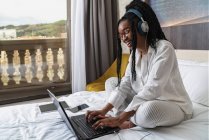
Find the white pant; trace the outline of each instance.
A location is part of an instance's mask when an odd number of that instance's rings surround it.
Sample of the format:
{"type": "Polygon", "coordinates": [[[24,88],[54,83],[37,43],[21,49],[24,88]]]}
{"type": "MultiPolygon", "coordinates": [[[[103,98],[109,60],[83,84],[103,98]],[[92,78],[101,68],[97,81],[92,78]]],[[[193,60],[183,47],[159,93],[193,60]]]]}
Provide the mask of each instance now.
{"type": "Polygon", "coordinates": [[[179,106],[174,103],[163,101],[159,101],[155,100],[153,101],[148,101],[142,104],[137,110],[134,116],[132,118],[131,116],[131,121],[135,124],[142,127],[149,128],[153,128],[159,126],[169,126],[177,124],[184,120],[184,113],[179,106]]]}
{"type": "MultiPolygon", "coordinates": [[[[153,128],[159,126],[169,126],[177,124],[181,122],[185,119],[185,117],[184,113],[179,106],[174,103],[165,101],[153,100],[155,101],[148,101],[142,104],[137,110],[135,114],[130,120],[132,122],[136,125],[146,128],[153,128]]],[[[126,107],[124,106],[127,106],[127,103],[124,103],[120,108],[119,106],[119,110],[114,109],[114,113],[117,115],[123,111],[126,107]]]]}

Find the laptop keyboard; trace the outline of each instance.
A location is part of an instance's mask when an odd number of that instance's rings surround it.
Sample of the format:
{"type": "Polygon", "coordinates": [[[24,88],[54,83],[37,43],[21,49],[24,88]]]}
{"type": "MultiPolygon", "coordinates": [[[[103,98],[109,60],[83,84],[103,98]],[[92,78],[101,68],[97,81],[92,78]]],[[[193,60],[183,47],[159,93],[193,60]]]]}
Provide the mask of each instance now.
{"type": "Polygon", "coordinates": [[[90,123],[86,121],[85,115],[78,115],[80,116],[72,117],[72,118],[75,122],[83,131],[87,136],[97,135],[103,133],[107,132],[107,128],[101,129],[99,129],[95,130],[92,126],[94,122],[90,122],[90,123]]]}

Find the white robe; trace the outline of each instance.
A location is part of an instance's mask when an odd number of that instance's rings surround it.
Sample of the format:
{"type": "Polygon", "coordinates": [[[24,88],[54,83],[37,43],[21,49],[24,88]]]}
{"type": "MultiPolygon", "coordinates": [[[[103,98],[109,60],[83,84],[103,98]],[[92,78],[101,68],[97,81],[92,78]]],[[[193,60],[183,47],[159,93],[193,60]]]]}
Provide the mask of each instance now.
{"type": "Polygon", "coordinates": [[[159,40],[156,44],[157,51],[149,46],[148,53],[140,57],[140,53],[136,50],[135,59],[135,68],[137,76],[136,77],[136,81],[132,81],[131,70],[131,54],[129,59],[129,63],[126,69],[125,75],[121,81],[120,87],[118,87],[112,92],[108,102],[113,105],[116,109],[120,107],[128,96],[128,94],[135,94],[131,102],[124,111],[127,112],[134,110],[136,111],[140,105],[147,101],[157,100],[166,101],[172,102],[177,104],[183,111],[187,115],[191,116],[192,112],[192,103],[184,87],[180,74],[178,66],[177,60],[174,49],[171,43],[165,40],[159,40]]]}

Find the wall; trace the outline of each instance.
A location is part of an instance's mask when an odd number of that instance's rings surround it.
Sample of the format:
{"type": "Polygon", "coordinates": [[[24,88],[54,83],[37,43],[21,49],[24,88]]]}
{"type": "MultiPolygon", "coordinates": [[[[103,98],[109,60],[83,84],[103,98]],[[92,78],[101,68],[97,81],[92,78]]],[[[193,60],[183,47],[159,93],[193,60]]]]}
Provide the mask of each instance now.
{"type": "Polygon", "coordinates": [[[193,24],[194,22],[197,23],[208,22],[209,13],[208,9],[209,5],[209,0],[149,0],[149,3],[156,14],[160,22],[162,27],[174,26],[181,24],[193,24]]]}
{"type": "MultiPolygon", "coordinates": [[[[209,20],[209,0],[191,0],[187,1],[177,0],[149,0],[149,3],[155,12],[160,22],[163,27],[176,25],[183,24],[190,24],[195,22],[199,23],[200,22],[208,22],[209,20]]],[[[119,10],[119,17],[121,17],[125,12],[125,6],[131,2],[133,0],[118,0],[119,10]]]]}
{"type": "Polygon", "coordinates": [[[125,6],[129,4],[132,0],[118,0],[118,4],[119,8],[118,7],[119,11],[119,17],[122,17],[125,12],[125,6]]]}

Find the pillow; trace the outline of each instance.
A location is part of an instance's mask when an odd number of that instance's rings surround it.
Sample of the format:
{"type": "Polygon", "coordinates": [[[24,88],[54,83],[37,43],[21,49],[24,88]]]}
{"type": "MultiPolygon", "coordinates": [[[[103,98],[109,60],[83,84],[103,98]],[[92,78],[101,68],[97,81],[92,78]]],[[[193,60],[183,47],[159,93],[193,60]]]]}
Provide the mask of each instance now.
{"type": "Polygon", "coordinates": [[[118,78],[116,77],[112,77],[108,78],[105,82],[105,90],[107,93],[111,93],[117,86],[118,82],[118,78]]]}
{"type": "Polygon", "coordinates": [[[178,63],[180,72],[185,88],[188,93],[190,97],[193,102],[208,106],[209,106],[208,95],[209,97],[208,84],[208,63],[204,63],[196,62],[192,61],[178,60],[178,63]]]}

